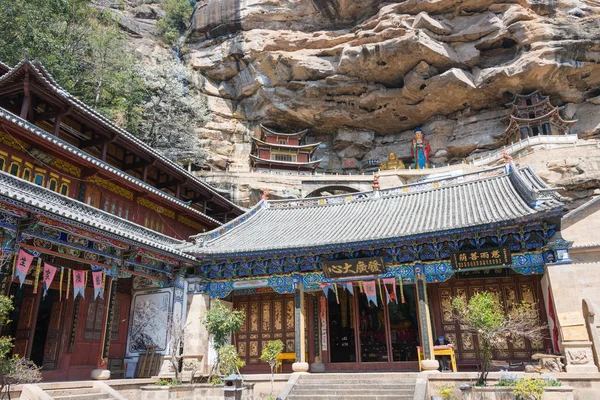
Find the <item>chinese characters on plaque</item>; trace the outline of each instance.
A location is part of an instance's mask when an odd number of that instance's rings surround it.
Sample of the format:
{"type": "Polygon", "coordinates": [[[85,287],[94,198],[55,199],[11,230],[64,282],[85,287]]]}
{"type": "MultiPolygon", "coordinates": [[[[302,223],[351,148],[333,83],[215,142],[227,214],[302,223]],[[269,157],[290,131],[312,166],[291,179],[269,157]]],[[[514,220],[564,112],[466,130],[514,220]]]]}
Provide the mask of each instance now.
{"type": "Polygon", "coordinates": [[[451,254],[451,263],[454,269],[459,270],[486,267],[508,265],[512,263],[510,250],[508,248],[500,247],[501,248],[483,249],[473,250],[458,252],[451,254]]]}
{"type": "Polygon", "coordinates": [[[325,277],[330,278],[337,278],[359,276],[363,276],[380,275],[386,272],[386,267],[382,257],[377,257],[375,258],[367,258],[343,260],[327,261],[322,262],[322,266],[325,277]]]}

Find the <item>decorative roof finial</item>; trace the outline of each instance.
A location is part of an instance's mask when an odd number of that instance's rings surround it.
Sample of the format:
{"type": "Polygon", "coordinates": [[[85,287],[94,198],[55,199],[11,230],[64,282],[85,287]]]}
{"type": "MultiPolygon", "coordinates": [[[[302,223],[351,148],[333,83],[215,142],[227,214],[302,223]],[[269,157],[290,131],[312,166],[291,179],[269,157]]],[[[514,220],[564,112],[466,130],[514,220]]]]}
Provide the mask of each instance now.
{"type": "Polygon", "coordinates": [[[379,182],[379,178],[377,174],[374,174],[373,184],[372,189],[373,187],[373,191],[379,191],[380,187],[379,182]]]}
{"type": "Polygon", "coordinates": [[[267,201],[269,198],[269,192],[270,192],[269,188],[266,188],[263,192],[262,196],[262,200],[267,201]]]}

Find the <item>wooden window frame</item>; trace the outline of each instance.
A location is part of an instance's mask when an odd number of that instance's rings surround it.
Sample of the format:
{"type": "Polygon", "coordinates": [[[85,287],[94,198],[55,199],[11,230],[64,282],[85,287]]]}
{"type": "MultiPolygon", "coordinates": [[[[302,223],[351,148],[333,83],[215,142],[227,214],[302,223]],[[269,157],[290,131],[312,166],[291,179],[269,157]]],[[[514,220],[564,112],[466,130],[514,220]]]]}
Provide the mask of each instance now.
{"type": "Polygon", "coordinates": [[[59,186],[58,178],[52,177],[49,180],[48,178],[47,187],[48,189],[55,192],[58,192],[59,186]],[[51,186],[54,182],[54,188],[51,187],[51,186]]]}
{"type": "Polygon", "coordinates": [[[16,161],[11,161],[7,172],[12,175],[17,177],[20,175],[21,169],[21,163],[16,161]],[[14,165],[17,169],[16,168],[16,173],[12,173],[13,167],[14,165]]]}

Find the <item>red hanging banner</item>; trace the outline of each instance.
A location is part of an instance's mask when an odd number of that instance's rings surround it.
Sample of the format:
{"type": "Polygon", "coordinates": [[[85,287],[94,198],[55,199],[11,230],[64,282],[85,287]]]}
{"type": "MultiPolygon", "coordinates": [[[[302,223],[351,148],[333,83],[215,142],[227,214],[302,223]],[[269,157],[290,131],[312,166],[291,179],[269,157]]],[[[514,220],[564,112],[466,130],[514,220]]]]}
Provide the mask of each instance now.
{"type": "Polygon", "coordinates": [[[103,284],[102,286],[103,278],[103,273],[102,271],[98,271],[96,272],[92,272],[92,276],[94,291],[94,298],[95,300],[98,296],[102,299],[104,298],[103,295],[103,284]]]}
{"type": "Polygon", "coordinates": [[[16,267],[14,275],[19,279],[20,283],[20,287],[21,287],[29,270],[29,268],[33,260],[34,255],[29,253],[22,249],[20,249],[17,258],[15,267],[16,267]]]}
{"type": "Polygon", "coordinates": [[[364,292],[370,303],[371,301],[376,305],[374,306],[378,306],[377,295],[377,286],[375,281],[365,281],[363,282],[364,292]]]}
{"type": "Polygon", "coordinates": [[[76,299],[78,294],[79,294],[83,297],[81,298],[85,298],[85,283],[86,271],[73,270],[73,284],[74,294],[73,298],[76,299]]]}
{"type": "Polygon", "coordinates": [[[43,276],[43,296],[45,297],[47,294],[47,292],[50,287],[57,270],[57,267],[55,267],[45,262],[44,261],[43,276]]]}

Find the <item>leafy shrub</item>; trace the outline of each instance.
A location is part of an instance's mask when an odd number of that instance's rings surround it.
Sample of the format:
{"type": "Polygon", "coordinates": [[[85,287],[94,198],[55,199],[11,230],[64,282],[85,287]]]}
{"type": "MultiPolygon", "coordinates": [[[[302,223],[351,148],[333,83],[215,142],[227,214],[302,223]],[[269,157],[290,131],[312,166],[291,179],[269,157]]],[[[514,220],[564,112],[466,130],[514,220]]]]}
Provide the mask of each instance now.
{"type": "Polygon", "coordinates": [[[442,400],[457,400],[457,396],[455,394],[455,386],[451,384],[443,384],[436,387],[439,393],[442,398],[442,400]]]}
{"type": "Polygon", "coordinates": [[[235,346],[231,345],[225,345],[219,350],[220,368],[220,374],[226,377],[232,374],[240,374],[239,370],[244,367],[245,363],[243,360],[241,360],[236,350],[235,346]]]}
{"type": "Polygon", "coordinates": [[[519,399],[524,400],[540,400],[545,389],[545,380],[538,378],[525,378],[517,380],[515,388],[512,393],[519,399]]]}

